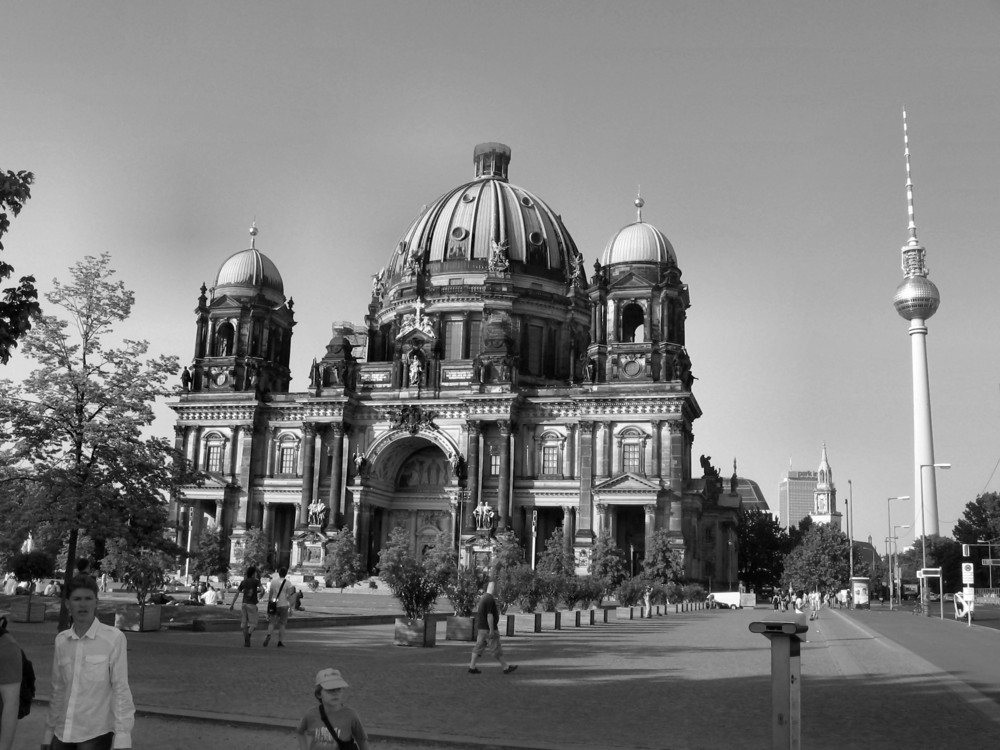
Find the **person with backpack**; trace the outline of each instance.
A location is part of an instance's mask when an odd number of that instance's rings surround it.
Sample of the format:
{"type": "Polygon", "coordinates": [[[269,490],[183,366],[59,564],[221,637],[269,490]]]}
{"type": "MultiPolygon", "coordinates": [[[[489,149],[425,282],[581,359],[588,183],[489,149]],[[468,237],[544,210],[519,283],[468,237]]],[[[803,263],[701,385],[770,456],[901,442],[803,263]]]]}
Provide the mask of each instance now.
{"type": "Polygon", "coordinates": [[[19,708],[22,677],[22,652],[20,646],[6,630],[8,612],[0,612],[0,705],[0,750],[9,750],[13,747],[19,714],[19,708]]]}
{"type": "Polygon", "coordinates": [[[277,624],[278,630],[278,640],[277,647],[284,647],[283,639],[290,612],[291,603],[295,588],[287,579],[287,568],[282,566],[277,569],[277,577],[271,580],[268,587],[268,604],[267,611],[269,624],[267,634],[262,644],[265,648],[269,644],[277,624]]]}
{"type": "Polygon", "coordinates": [[[128,681],[127,646],[125,635],[116,628],[102,623],[97,619],[98,583],[92,575],[78,575],[73,577],[67,592],[67,607],[73,619],[72,626],[56,635],[52,669],[52,692],[41,746],[43,750],[92,750],[131,749],[135,709],[128,681]]]}

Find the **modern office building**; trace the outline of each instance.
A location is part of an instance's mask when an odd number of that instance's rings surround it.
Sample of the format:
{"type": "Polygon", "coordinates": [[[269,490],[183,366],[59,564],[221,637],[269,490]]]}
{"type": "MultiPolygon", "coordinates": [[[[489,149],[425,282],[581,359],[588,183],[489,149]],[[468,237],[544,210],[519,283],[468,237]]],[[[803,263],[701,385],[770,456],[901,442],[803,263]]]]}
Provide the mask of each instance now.
{"type": "Polygon", "coordinates": [[[511,531],[526,551],[539,550],[558,527],[583,573],[596,534],[607,533],[637,563],[654,533],[662,531],[684,556],[687,577],[701,581],[735,569],[735,533],[740,501],[705,454],[692,463],[693,422],[701,415],[684,336],[690,296],[672,245],[662,232],[642,219],[643,199],[638,198],[636,220],[614,231],[604,249],[585,249],[595,261],[592,274],[558,212],[534,194],[507,181],[512,151],[501,143],[485,143],[474,148],[474,176],[425,206],[393,246],[373,255],[371,299],[362,325],[337,323],[330,343],[306,342],[318,351],[305,386],[292,391],[289,359],[295,314],[277,267],[258,247],[255,227],[249,247],[221,260],[211,289],[203,284],[197,302],[193,360],[183,376],[184,393],[174,402],[176,446],[212,478],[203,486],[186,488],[178,513],[179,537],[196,545],[203,525],[214,522],[230,545],[230,559],[238,565],[249,529],[262,529],[273,550],[273,562],[306,572],[321,567],[329,536],[347,527],[370,570],[392,528],[404,528],[418,556],[444,531],[470,556],[484,525],[511,531]]]}

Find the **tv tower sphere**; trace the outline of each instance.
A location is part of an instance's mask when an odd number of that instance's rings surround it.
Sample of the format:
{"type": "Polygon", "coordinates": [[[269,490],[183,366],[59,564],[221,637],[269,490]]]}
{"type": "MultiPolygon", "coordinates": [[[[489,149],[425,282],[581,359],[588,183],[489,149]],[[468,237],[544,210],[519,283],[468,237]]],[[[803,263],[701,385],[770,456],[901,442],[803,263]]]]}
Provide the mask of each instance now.
{"type": "Polygon", "coordinates": [[[940,305],[940,294],[935,284],[924,276],[912,276],[903,279],[897,288],[893,300],[893,304],[898,314],[903,318],[911,321],[915,319],[925,320],[934,315],[940,305]]]}

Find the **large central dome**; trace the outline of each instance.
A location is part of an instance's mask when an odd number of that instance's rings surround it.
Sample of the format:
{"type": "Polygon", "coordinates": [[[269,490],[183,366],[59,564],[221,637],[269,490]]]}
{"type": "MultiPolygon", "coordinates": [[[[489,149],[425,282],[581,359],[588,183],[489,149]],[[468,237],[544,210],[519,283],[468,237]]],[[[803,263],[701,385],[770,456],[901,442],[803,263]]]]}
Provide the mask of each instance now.
{"type": "Polygon", "coordinates": [[[449,191],[421,211],[402,236],[386,267],[385,283],[391,284],[394,277],[414,271],[424,271],[432,276],[460,271],[477,271],[485,273],[497,249],[503,253],[513,273],[525,273],[570,282],[576,269],[577,248],[558,215],[545,203],[533,194],[508,182],[507,173],[512,151],[505,145],[498,143],[482,143],[474,151],[475,179],[449,191]]]}

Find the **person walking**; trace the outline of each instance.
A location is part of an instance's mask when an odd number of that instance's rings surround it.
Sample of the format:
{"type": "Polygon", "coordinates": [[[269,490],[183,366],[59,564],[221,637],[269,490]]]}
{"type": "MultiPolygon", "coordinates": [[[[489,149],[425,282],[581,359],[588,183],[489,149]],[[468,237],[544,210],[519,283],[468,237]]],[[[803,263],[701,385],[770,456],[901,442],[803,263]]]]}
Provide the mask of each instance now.
{"type": "Polygon", "coordinates": [[[20,646],[6,630],[8,612],[0,610],[0,705],[0,750],[12,750],[17,727],[22,670],[22,660],[20,646]]]}
{"type": "Polygon", "coordinates": [[[494,656],[499,662],[504,674],[509,674],[517,669],[517,665],[509,665],[505,659],[502,649],[498,627],[500,613],[495,598],[495,591],[496,585],[494,581],[490,581],[485,592],[480,599],[477,606],[476,614],[477,640],[473,648],[468,672],[472,674],[480,674],[481,670],[477,669],[477,661],[487,648],[491,650],[494,656]]]}
{"type": "Polygon", "coordinates": [[[268,631],[263,643],[264,648],[269,645],[276,624],[278,627],[278,640],[277,647],[284,647],[283,639],[289,615],[292,598],[295,591],[294,587],[287,579],[287,567],[281,565],[277,572],[277,577],[271,580],[268,587],[268,631]]]}
{"type": "Polygon", "coordinates": [[[73,625],[56,636],[51,675],[52,692],[41,746],[43,750],[92,750],[131,749],[135,709],[128,681],[127,648],[126,639],[122,631],[97,621],[98,583],[93,576],[84,574],[73,577],[67,593],[68,608],[73,619],[73,625]]]}
{"type": "Polygon", "coordinates": [[[260,580],[257,576],[257,570],[255,566],[251,566],[246,569],[245,576],[234,595],[229,609],[233,610],[238,598],[242,595],[241,618],[241,629],[243,633],[245,647],[251,647],[251,637],[259,619],[258,602],[263,590],[260,580]]]}
{"type": "Polygon", "coordinates": [[[300,750],[332,750],[336,748],[357,748],[357,750],[368,750],[369,746],[366,732],[357,713],[346,705],[346,691],[349,686],[339,670],[327,668],[317,672],[314,694],[319,704],[308,711],[302,719],[296,731],[300,750]]]}

